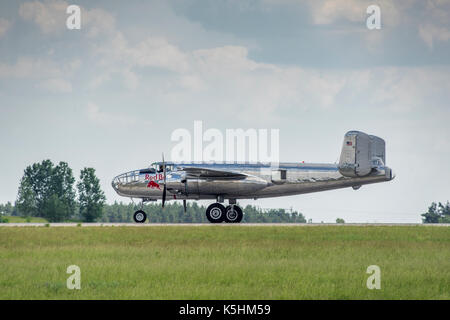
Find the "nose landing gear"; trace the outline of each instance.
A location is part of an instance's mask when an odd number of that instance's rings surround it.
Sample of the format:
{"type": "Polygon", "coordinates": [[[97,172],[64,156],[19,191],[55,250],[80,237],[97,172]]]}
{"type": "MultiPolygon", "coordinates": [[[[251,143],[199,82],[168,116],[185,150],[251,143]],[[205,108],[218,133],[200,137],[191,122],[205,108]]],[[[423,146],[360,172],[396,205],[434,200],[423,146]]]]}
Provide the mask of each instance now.
{"type": "Polygon", "coordinates": [[[143,210],[139,210],[134,213],[133,218],[136,223],[143,223],[145,222],[147,218],[146,214],[143,210]]]}
{"type": "Polygon", "coordinates": [[[214,223],[220,223],[224,221],[227,223],[238,223],[242,221],[243,215],[242,209],[238,206],[233,204],[228,206],[225,208],[222,204],[218,203],[214,203],[207,207],[206,216],[209,222],[214,223]]]}

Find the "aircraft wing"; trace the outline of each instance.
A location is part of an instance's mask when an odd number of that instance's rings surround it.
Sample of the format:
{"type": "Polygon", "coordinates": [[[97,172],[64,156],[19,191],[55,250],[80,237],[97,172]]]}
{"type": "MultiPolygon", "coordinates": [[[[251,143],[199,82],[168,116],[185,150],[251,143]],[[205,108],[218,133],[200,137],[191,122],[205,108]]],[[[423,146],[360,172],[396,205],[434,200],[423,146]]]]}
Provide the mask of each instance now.
{"type": "Polygon", "coordinates": [[[189,167],[178,167],[178,170],[186,172],[187,178],[192,177],[200,178],[219,179],[234,179],[238,180],[247,178],[248,175],[241,173],[230,171],[210,169],[206,168],[194,167],[189,167]]]}

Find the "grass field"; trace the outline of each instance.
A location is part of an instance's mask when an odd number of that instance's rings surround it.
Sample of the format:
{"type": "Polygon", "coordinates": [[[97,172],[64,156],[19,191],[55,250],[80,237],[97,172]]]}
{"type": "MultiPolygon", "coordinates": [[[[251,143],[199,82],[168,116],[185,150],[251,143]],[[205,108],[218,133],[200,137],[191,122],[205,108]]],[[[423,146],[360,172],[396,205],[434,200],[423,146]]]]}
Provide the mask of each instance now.
{"type": "MultiPolygon", "coordinates": [[[[8,219],[8,223],[27,223],[27,222],[26,218],[19,216],[2,216],[7,219],[8,219]]],[[[45,218],[37,217],[30,217],[30,223],[44,223],[48,222],[45,218]]]]}
{"type": "Polygon", "coordinates": [[[296,227],[202,226],[198,227],[169,226],[157,227],[0,227],[0,299],[450,299],[450,228],[417,226],[328,226],[296,227]],[[81,268],[81,290],[66,289],[67,267],[76,264],[81,268]],[[369,290],[366,286],[368,265],[378,265],[381,269],[381,290],[369,290]]]}

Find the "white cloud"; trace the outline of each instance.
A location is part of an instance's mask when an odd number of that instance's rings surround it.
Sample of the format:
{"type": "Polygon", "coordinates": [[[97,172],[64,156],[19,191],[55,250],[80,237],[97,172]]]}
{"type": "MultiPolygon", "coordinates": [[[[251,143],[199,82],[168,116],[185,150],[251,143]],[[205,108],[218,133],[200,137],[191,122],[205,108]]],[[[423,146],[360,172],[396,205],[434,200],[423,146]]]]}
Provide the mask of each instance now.
{"type": "MultiPolygon", "coordinates": [[[[400,1],[380,0],[375,3],[381,7],[381,19],[382,29],[389,28],[400,25],[407,26],[411,28],[418,28],[418,35],[426,44],[431,50],[436,42],[446,42],[450,40],[450,1],[446,0],[426,0],[400,1]],[[421,14],[418,18],[416,14],[417,10],[421,14]]],[[[338,32],[341,30],[348,32],[360,31],[367,31],[367,32],[361,33],[365,38],[369,51],[376,52],[379,50],[382,43],[383,37],[381,32],[370,32],[365,30],[365,22],[367,18],[366,9],[369,5],[374,4],[371,0],[310,0],[309,4],[311,12],[312,23],[319,25],[331,25],[334,29],[330,32],[338,32]],[[341,22],[361,23],[360,26],[356,25],[352,28],[346,28],[342,29],[341,22]]]]}
{"type": "Polygon", "coordinates": [[[356,22],[360,22],[362,27],[365,27],[365,23],[368,16],[366,12],[368,6],[375,4],[380,6],[382,25],[386,25],[390,26],[397,25],[400,21],[401,17],[400,13],[403,8],[410,5],[388,0],[380,0],[375,3],[370,0],[309,0],[312,20],[314,24],[323,25],[335,24],[341,21],[356,22]]]}
{"type": "Polygon", "coordinates": [[[430,49],[433,49],[434,43],[437,41],[445,42],[449,40],[450,38],[450,29],[449,29],[445,27],[441,27],[431,24],[427,24],[423,25],[419,25],[419,35],[421,39],[425,42],[430,49]]]}
{"type": "Polygon", "coordinates": [[[57,93],[68,93],[72,92],[72,84],[68,81],[62,78],[50,78],[52,79],[48,79],[41,82],[36,86],[39,88],[44,89],[50,92],[57,93]]]}
{"type": "Polygon", "coordinates": [[[179,73],[187,72],[189,67],[188,56],[178,48],[170,43],[163,37],[148,37],[134,45],[130,45],[128,41],[121,32],[117,32],[111,37],[106,37],[104,42],[99,45],[94,45],[94,55],[99,57],[99,66],[104,68],[101,74],[97,74],[90,82],[90,88],[97,88],[113,78],[113,74],[120,74],[124,85],[128,88],[134,90],[138,88],[140,82],[139,77],[132,69],[156,68],[172,72],[179,73]]]}
{"type": "Polygon", "coordinates": [[[113,33],[115,29],[115,17],[107,11],[102,9],[96,8],[89,10],[82,8],[81,16],[82,16],[82,28],[87,28],[87,37],[95,37],[107,34],[113,33]]]}
{"type": "Polygon", "coordinates": [[[128,114],[121,114],[109,113],[102,110],[100,108],[98,105],[92,102],[88,102],[85,110],[87,115],[88,119],[98,125],[107,126],[117,126],[119,127],[136,125],[138,122],[142,125],[146,125],[150,123],[148,120],[143,120],[128,114]]]}
{"type": "Polygon", "coordinates": [[[138,43],[134,46],[130,45],[129,43],[121,32],[117,32],[115,35],[100,46],[96,47],[95,53],[102,56],[102,65],[120,64],[129,67],[155,67],[177,72],[183,72],[187,70],[188,66],[185,54],[180,51],[177,47],[171,44],[164,37],[148,37],[138,43]]]}
{"type": "MultiPolygon", "coordinates": [[[[228,110],[229,114],[240,113],[240,119],[252,121],[257,113],[261,121],[271,121],[289,113],[290,110],[307,110],[336,108],[346,103],[355,104],[367,100],[367,107],[381,108],[386,111],[400,112],[414,109],[427,104],[427,100],[438,87],[443,94],[442,83],[449,83],[448,74],[441,69],[429,68],[407,68],[393,67],[347,70],[330,70],[326,72],[316,69],[261,63],[249,58],[247,48],[242,46],[226,46],[189,51],[183,50],[161,37],[150,37],[131,45],[120,32],[95,49],[104,73],[97,73],[91,84],[96,87],[113,78],[113,74],[120,75],[125,87],[134,90],[142,86],[151,91],[153,101],[158,99],[158,103],[176,108],[180,105],[180,101],[195,104],[198,109],[214,107],[220,109],[228,110]],[[168,72],[146,72],[147,67],[156,67],[168,72]]],[[[376,45],[381,41],[377,38],[372,40],[376,45]]]]}
{"type": "Polygon", "coordinates": [[[330,0],[320,1],[315,0],[310,2],[311,7],[311,11],[313,23],[318,24],[330,24],[335,22],[340,19],[348,20],[352,22],[363,21],[365,20],[366,10],[367,7],[364,2],[356,0],[330,0]]]}
{"type": "Polygon", "coordinates": [[[58,0],[47,0],[43,2],[40,1],[26,2],[20,5],[19,10],[19,15],[25,20],[34,22],[44,34],[54,34],[61,33],[66,27],[65,22],[67,18],[66,10],[69,4],[67,2],[58,0]]]}
{"type": "Polygon", "coordinates": [[[9,78],[18,78],[37,79],[59,77],[63,76],[63,71],[52,62],[48,60],[36,58],[26,57],[19,57],[15,64],[11,65],[5,64],[0,64],[0,77],[9,78]]]}
{"type": "Polygon", "coordinates": [[[136,90],[138,87],[139,83],[139,79],[137,75],[135,73],[128,69],[124,69],[126,70],[123,70],[122,75],[124,79],[124,83],[127,88],[132,90],[136,90]]]}
{"type": "Polygon", "coordinates": [[[2,18],[0,18],[0,37],[2,37],[7,31],[10,27],[11,23],[7,20],[2,18]]]}
{"type": "Polygon", "coordinates": [[[51,60],[28,57],[19,57],[15,64],[9,65],[0,63],[0,78],[11,79],[24,79],[36,82],[36,87],[51,92],[67,93],[72,91],[72,83],[68,80],[81,65],[81,61],[77,59],[68,62],[61,66],[51,60]]]}
{"type": "Polygon", "coordinates": [[[445,42],[449,41],[450,37],[450,1],[446,0],[436,0],[434,1],[430,0],[426,3],[426,7],[423,14],[425,18],[419,26],[418,29],[419,36],[426,44],[430,49],[433,49],[435,42],[445,42]]]}

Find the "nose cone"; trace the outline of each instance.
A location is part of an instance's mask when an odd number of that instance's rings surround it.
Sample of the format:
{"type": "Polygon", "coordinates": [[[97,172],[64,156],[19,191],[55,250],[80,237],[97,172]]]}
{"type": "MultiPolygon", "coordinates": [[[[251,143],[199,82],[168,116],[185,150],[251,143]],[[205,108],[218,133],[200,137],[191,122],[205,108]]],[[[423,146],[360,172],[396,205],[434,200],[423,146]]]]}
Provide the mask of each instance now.
{"type": "Polygon", "coordinates": [[[117,193],[118,189],[118,188],[120,184],[118,177],[116,177],[112,180],[111,184],[113,188],[117,193]]]}
{"type": "Polygon", "coordinates": [[[124,195],[123,192],[123,188],[125,181],[123,181],[122,175],[119,175],[112,180],[111,184],[113,188],[116,192],[118,194],[122,196],[124,195]]]}
{"type": "Polygon", "coordinates": [[[127,196],[126,191],[127,187],[127,184],[131,182],[133,177],[128,173],[124,173],[117,176],[112,180],[111,184],[113,188],[119,195],[123,196],[127,196]]]}

